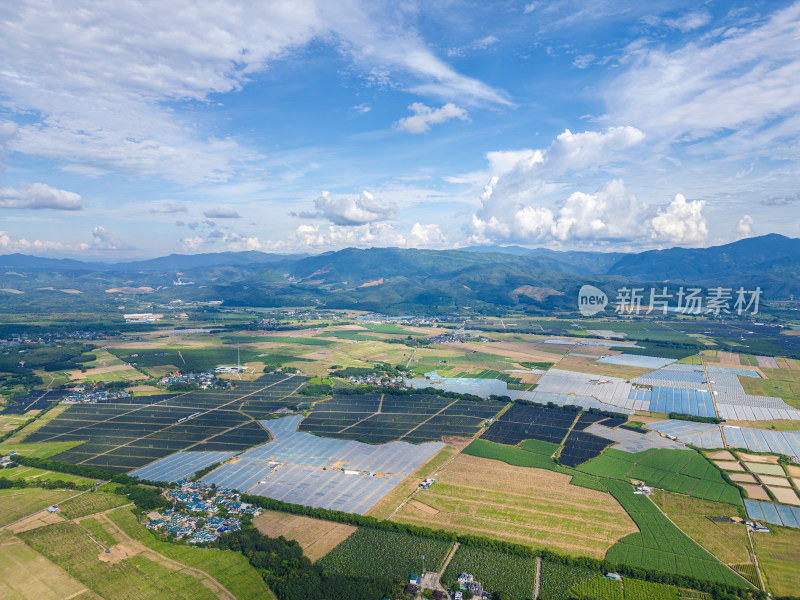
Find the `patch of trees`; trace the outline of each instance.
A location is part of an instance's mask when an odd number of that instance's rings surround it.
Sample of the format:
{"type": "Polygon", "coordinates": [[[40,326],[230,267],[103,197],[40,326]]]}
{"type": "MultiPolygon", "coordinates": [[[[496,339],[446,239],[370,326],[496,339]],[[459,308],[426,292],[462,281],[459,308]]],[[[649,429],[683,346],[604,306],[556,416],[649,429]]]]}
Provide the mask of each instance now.
{"type": "Polygon", "coordinates": [[[251,565],[257,569],[267,584],[280,600],[351,600],[355,598],[375,598],[394,597],[399,590],[398,583],[384,577],[377,576],[372,578],[354,577],[328,573],[316,566],[303,554],[302,549],[296,541],[267,537],[251,527],[221,537],[218,543],[220,548],[236,551],[247,557],[251,565]]]}
{"type": "Polygon", "coordinates": [[[669,419],[682,420],[695,422],[715,424],[719,424],[722,422],[719,418],[713,417],[706,417],[700,416],[690,415],[679,413],[669,413],[669,419]]]}
{"type": "Polygon", "coordinates": [[[127,496],[140,510],[150,511],[165,508],[171,504],[168,501],[162,494],[160,488],[147,487],[131,483],[117,488],[114,493],[127,496]]]}

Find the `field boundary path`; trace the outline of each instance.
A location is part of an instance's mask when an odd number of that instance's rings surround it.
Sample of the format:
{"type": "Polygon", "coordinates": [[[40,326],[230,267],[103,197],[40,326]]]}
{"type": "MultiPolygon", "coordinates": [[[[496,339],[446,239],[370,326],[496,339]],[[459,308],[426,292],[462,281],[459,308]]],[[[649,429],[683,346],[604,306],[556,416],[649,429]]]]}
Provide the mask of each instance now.
{"type": "Polygon", "coordinates": [[[767,592],[765,584],[758,561],[757,557],[752,540],[750,528],[748,526],[747,531],[748,541],[749,541],[752,559],[759,579],[760,585],[762,591],[767,592]]]}
{"type": "Polygon", "coordinates": [[[534,600],[538,599],[540,590],[541,575],[542,565],[542,561],[541,557],[536,557],[536,572],[535,579],[534,592],[533,596],[534,600]]]}
{"type": "Polygon", "coordinates": [[[412,353],[408,360],[406,364],[406,370],[408,370],[410,364],[412,360],[413,360],[417,350],[416,346],[414,349],[413,347],[412,353]]]}

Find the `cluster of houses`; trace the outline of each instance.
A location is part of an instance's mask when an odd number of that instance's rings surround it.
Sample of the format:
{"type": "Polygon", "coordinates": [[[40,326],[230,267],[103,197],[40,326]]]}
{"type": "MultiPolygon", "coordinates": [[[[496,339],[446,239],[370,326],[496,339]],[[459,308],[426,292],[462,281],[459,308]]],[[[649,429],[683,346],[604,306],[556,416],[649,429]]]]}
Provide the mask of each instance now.
{"type": "Polygon", "coordinates": [[[88,390],[83,387],[76,387],[72,393],[61,400],[61,404],[97,403],[110,402],[129,397],[129,393],[123,390],[109,391],[101,389],[99,390],[88,390]]]}
{"type": "Polygon", "coordinates": [[[0,468],[12,468],[16,466],[13,457],[17,455],[17,451],[12,451],[6,456],[0,456],[0,468]]]}
{"type": "Polygon", "coordinates": [[[227,386],[233,385],[227,380],[221,379],[217,379],[213,372],[187,373],[182,373],[177,371],[162,378],[158,384],[168,387],[174,384],[197,384],[202,389],[207,389],[212,387],[227,386]]]}
{"type": "Polygon", "coordinates": [[[385,387],[405,387],[406,373],[404,372],[397,372],[397,374],[391,374],[381,373],[362,376],[351,376],[347,379],[352,383],[357,385],[362,384],[366,384],[385,387]]]}
{"type": "Polygon", "coordinates": [[[187,544],[202,544],[216,541],[222,534],[240,530],[242,525],[241,517],[245,515],[257,516],[262,511],[249,503],[243,503],[238,493],[222,488],[214,488],[198,482],[184,482],[179,488],[167,490],[166,497],[172,501],[172,507],[161,512],[152,512],[148,514],[149,521],[144,525],[149,529],[171,535],[176,539],[186,539],[187,544]]]}
{"type": "Polygon", "coordinates": [[[482,335],[475,334],[470,332],[460,331],[450,331],[428,338],[426,341],[433,344],[458,343],[473,341],[484,343],[491,342],[492,340],[482,335]]]}
{"type": "Polygon", "coordinates": [[[483,598],[488,599],[491,595],[486,591],[485,591],[480,581],[476,580],[472,574],[466,573],[462,573],[457,580],[458,589],[454,590],[453,596],[454,600],[463,600],[464,591],[469,591],[472,595],[473,598],[483,598]]]}

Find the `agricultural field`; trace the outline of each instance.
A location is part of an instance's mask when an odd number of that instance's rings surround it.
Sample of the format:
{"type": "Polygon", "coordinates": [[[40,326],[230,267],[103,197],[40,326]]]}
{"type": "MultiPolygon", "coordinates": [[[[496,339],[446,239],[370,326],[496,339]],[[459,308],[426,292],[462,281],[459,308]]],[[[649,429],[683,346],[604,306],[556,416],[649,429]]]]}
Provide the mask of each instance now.
{"type": "Polygon", "coordinates": [[[202,571],[215,579],[240,600],[274,600],[275,596],[267,586],[257,571],[249,563],[246,557],[236,552],[209,548],[195,548],[182,544],[172,544],[159,540],[138,523],[130,508],[121,507],[111,512],[108,516],[111,522],[119,529],[145,547],[172,561],[176,561],[181,565],[202,571]]]}
{"type": "MultiPolygon", "coordinates": [[[[707,501],[673,493],[655,490],[651,496],[654,503],[685,533],[721,561],[742,573],[751,571],[755,574],[746,527],[735,523],[714,521],[713,517],[743,516],[740,509],[734,509],[728,504],[707,501]]],[[[757,577],[750,581],[758,586],[757,577]]]]}
{"type": "Polygon", "coordinates": [[[362,527],[324,556],[317,564],[329,572],[355,577],[379,575],[398,580],[406,580],[410,574],[422,572],[421,556],[425,555],[426,569],[439,570],[452,544],[448,542],[362,527]]]}
{"type": "Polygon", "coordinates": [[[446,587],[450,587],[457,579],[460,574],[465,572],[473,574],[482,584],[485,590],[492,592],[503,591],[509,600],[526,600],[533,597],[537,567],[535,558],[518,556],[501,553],[490,549],[472,547],[461,545],[450,562],[446,570],[441,576],[441,582],[446,587]]]}
{"type": "Polygon", "coordinates": [[[81,583],[107,600],[154,600],[164,598],[184,598],[188,600],[216,600],[216,594],[199,580],[184,570],[171,568],[154,556],[149,556],[134,544],[119,544],[105,561],[105,548],[96,538],[79,525],[71,522],[63,522],[18,534],[24,541],[47,558],[67,571],[81,583]]]}
{"type": "Polygon", "coordinates": [[[88,492],[59,504],[59,512],[65,519],[73,519],[106,511],[128,504],[130,501],[126,496],[112,493],[99,491],[95,492],[88,492]]]}
{"type": "Polygon", "coordinates": [[[625,482],[607,479],[602,482],[634,520],[641,532],[624,537],[607,552],[606,559],[612,562],[694,577],[742,587],[747,586],[747,582],[698,545],[667,519],[664,515],[647,496],[633,494],[633,486],[625,482]]]}
{"type": "Polygon", "coordinates": [[[509,465],[494,460],[461,454],[438,473],[434,484],[427,490],[421,490],[392,517],[393,521],[510,541],[538,548],[545,548],[572,555],[589,555],[600,559],[616,541],[636,529],[631,520],[609,494],[570,485],[571,476],[554,472],[509,465]]]}
{"type": "Polygon", "coordinates": [[[703,600],[711,600],[710,596],[702,592],[683,589],[664,584],[633,579],[625,577],[623,583],[600,576],[584,582],[572,588],[572,594],[576,600],[684,600],[688,599],[703,600]]]}
{"type": "Polygon", "coordinates": [[[638,453],[630,453],[609,449],[602,455],[577,467],[580,471],[596,476],[626,481],[633,479],[644,481],[650,486],[685,494],[698,498],[733,504],[738,506],[742,505],[741,496],[737,488],[724,481],[719,471],[701,454],[693,450],[672,450],[664,449],[650,450],[638,453]]]}
{"type": "Polygon", "coordinates": [[[0,527],[4,527],[22,518],[44,509],[51,505],[59,503],[79,493],[72,490],[50,490],[35,488],[11,488],[0,490],[0,527]]]}
{"type": "Polygon", "coordinates": [[[571,596],[570,588],[597,577],[597,572],[590,569],[546,561],[542,561],[542,566],[540,583],[539,600],[570,600],[571,596]]]}
{"type": "Polygon", "coordinates": [[[0,563],[0,597],[12,600],[62,600],[67,597],[77,600],[100,600],[100,598],[62,568],[53,563],[27,545],[18,538],[13,537],[2,541],[1,546],[3,559],[0,563]]]}
{"type": "Polygon", "coordinates": [[[13,481],[20,480],[28,482],[35,482],[56,481],[71,482],[80,487],[94,485],[96,480],[65,473],[54,472],[36,468],[19,465],[13,468],[7,468],[0,471],[0,477],[13,481]]]}
{"type": "Polygon", "coordinates": [[[606,578],[603,576],[598,576],[594,578],[581,583],[571,589],[572,596],[577,600],[624,600],[622,582],[606,578]]]}
{"type": "Polygon", "coordinates": [[[788,595],[795,596],[800,588],[800,570],[797,565],[800,560],[800,530],[787,528],[779,528],[768,534],[753,534],[753,542],[755,550],[768,590],[776,596],[788,595]]]}
{"type": "Polygon", "coordinates": [[[763,367],[759,369],[767,378],[739,377],[740,381],[747,394],[765,396],[780,397],[788,404],[796,408],[800,408],[800,370],[785,369],[772,369],[763,367]]]}
{"type": "Polygon", "coordinates": [[[299,515],[270,511],[266,511],[254,519],[253,525],[262,533],[270,537],[277,537],[282,536],[288,539],[297,541],[303,549],[303,554],[313,562],[319,560],[334,548],[344,541],[357,530],[355,526],[316,519],[299,515]]]}

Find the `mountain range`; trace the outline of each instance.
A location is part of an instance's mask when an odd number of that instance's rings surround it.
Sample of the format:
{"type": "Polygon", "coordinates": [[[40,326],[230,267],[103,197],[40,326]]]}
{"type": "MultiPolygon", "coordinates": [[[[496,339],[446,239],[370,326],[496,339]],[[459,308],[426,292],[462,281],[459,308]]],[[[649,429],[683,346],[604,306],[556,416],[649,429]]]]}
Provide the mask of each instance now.
{"type": "Polygon", "coordinates": [[[105,298],[128,294],[147,294],[158,300],[179,296],[185,300],[220,299],[231,305],[268,306],[307,305],[398,312],[423,309],[445,311],[461,308],[525,307],[535,311],[574,306],[574,297],[582,284],[591,284],[610,292],[628,284],[721,286],[751,289],[760,285],[766,300],[800,293],[800,239],[771,234],[707,248],[674,248],[635,253],[566,251],[510,246],[481,246],[450,250],[424,250],[389,248],[347,249],[319,254],[270,254],[255,251],[178,255],[114,264],[13,254],[0,256],[0,289],[4,299],[15,303],[30,302],[38,295],[66,291],[74,296],[85,294],[105,298]],[[174,287],[178,280],[186,285],[174,287]]]}

